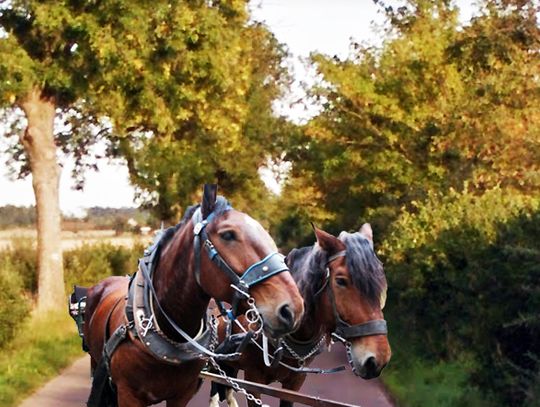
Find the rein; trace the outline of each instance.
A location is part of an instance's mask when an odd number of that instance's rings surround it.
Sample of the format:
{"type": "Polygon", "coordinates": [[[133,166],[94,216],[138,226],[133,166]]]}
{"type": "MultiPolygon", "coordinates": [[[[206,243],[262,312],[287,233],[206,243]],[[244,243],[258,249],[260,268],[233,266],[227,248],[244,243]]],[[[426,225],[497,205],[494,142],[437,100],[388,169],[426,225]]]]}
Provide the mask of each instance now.
{"type": "MultiPolygon", "coordinates": [[[[212,316],[209,325],[208,316],[202,319],[200,332],[194,337],[184,331],[162,307],[154,287],[153,279],[163,244],[163,237],[177,231],[178,226],[162,232],[156,237],[153,244],[144,251],[144,256],[139,260],[138,271],[131,278],[126,299],[125,312],[127,323],[119,326],[106,342],[103,355],[109,377],[111,377],[110,364],[114,351],[127,337],[129,332],[133,340],[138,339],[145,349],[155,358],[169,364],[178,365],[187,361],[198,359],[234,360],[241,356],[240,352],[251,338],[263,330],[263,321],[255,305],[255,300],[248,294],[251,287],[279,273],[289,270],[282,257],[275,252],[249,266],[241,275],[237,274],[220,255],[210,239],[205,229],[215,216],[213,211],[206,219],[202,219],[201,208],[198,208],[191,219],[194,226],[195,275],[197,283],[202,290],[206,292],[200,283],[201,246],[205,247],[208,256],[229,278],[234,289],[233,302],[235,312],[241,299],[247,299],[248,309],[245,314],[252,326],[259,328],[254,334],[251,330],[234,352],[228,353],[218,353],[214,352],[217,342],[217,320],[212,316]],[[154,310],[154,304],[172,329],[186,341],[181,343],[173,341],[159,328],[154,310]]],[[[229,205],[226,210],[233,209],[229,205]]]]}

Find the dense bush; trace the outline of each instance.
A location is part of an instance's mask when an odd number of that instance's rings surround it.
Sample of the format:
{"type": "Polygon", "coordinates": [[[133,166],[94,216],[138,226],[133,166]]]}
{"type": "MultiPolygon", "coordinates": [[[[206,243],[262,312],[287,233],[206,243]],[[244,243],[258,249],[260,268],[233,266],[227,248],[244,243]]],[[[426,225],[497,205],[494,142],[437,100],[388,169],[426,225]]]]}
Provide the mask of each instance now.
{"type": "Polygon", "coordinates": [[[0,348],[1,348],[12,339],[17,329],[29,313],[30,309],[30,302],[24,293],[23,282],[16,268],[12,265],[6,265],[0,268],[0,348]]]}
{"type": "MultiPolygon", "coordinates": [[[[37,288],[37,271],[35,245],[31,239],[20,239],[12,241],[12,247],[0,253],[0,307],[0,348],[6,344],[13,336],[30,311],[37,288]]],[[[131,248],[116,246],[109,243],[103,243],[95,245],[85,245],[64,252],[64,262],[65,280],[69,291],[74,284],[89,286],[110,275],[121,275],[132,274],[137,268],[137,259],[141,256],[143,249],[142,244],[138,243],[131,248]]]]}
{"type": "Polygon", "coordinates": [[[30,206],[26,207],[22,206],[7,205],[5,206],[0,206],[0,229],[5,229],[9,227],[27,227],[34,226],[36,222],[36,211],[34,206],[30,206]]]}
{"type": "Polygon", "coordinates": [[[0,269],[9,268],[15,270],[22,280],[23,287],[27,292],[35,293],[37,289],[37,257],[35,241],[30,238],[16,238],[11,241],[11,250],[5,250],[0,257],[0,269]]]}
{"type": "Polygon", "coordinates": [[[444,197],[433,196],[413,214],[405,213],[393,227],[393,232],[386,241],[383,250],[388,262],[386,268],[390,290],[387,312],[393,328],[412,345],[411,353],[424,357],[435,362],[457,360],[465,355],[474,359],[469,367],[472,381],[501,405],[521,405],[534,388],[540,354],[540,319],[537,312],[540,307],[540,249],[537,241],[540,230],[540,215],[538,201],[496,189],[479,196],[452,192],[444,197]]]}
{"type": "Polygon", "coordinates": [[[97,245],[82,245],[81,247],[64,252],[64,262],[65,280],[69,291],[74,284],[85,286],[89,286],[94,284],[106,277],[112,275],[125,275],[135,273],[137,265],[137,260],[142,254],[143,249],[142,245],[137,244],[132,248],[127,248],[106,243],[102,243],[97,245]]]}

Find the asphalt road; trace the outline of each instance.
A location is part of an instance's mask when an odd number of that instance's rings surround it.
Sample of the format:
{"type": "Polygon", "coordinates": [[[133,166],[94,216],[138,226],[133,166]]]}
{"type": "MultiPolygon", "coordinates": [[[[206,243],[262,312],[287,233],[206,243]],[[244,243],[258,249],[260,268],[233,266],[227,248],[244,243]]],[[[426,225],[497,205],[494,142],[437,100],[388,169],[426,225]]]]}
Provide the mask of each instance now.
{"type": "MultiPolygon", "coordinates": [[[[348,370],[347,371],[329,375],[311,375],[306,382],[301,390],[302,393],[357,405],[363,407],[393,407],[392,402],[379,380],[366,381],[356,377],[348,370]]],[[[59,376],[51,381],[22,403],[19,407],[65,407],[84,406],[90,389],[89,362],[88,357],[83,357],[77,361],[59,376]]],[[[334,346],[333,352],[320,355],[315,361],[313,366],[326,367],[332,367],[346,362],[345,354],[341,346],[334,346]]],[[[189,407],[208,407],[209,391],[209,383],[205,383],[194,399],[189,403],[189,407]]],[[[269,397],[263,396],[264,403],[272,407],[278,407],[279,401],[269,397]]],[[[246,406],[243,396],[237,395],[240,407],[246,406]]],[[[158,406],[165,406],[164,402],[158,406]]]]}

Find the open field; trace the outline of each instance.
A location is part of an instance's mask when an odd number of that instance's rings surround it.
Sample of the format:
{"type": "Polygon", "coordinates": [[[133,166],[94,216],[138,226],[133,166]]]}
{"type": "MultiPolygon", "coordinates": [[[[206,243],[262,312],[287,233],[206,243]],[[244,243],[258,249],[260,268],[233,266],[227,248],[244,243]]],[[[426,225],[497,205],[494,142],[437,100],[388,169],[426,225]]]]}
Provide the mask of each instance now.
{"type": "MultiPolygon", "coordinates": [[[[67,250],[72,249],[80,246],[84,244],[109,243],[120,246],[130,247],[137,242],[147,243],[151,241],[151,236],[143,236],[126,233],[116,236],[114,230],[91,230],[89,231],[81,231],[77,232],[67,231],[62,231],[62,249],[67,250]]],[[[36,229],[30,229],[19,228],[15,229],[0,230],[0,251],[10,247],[13,240],[22,239],[29,239],[36,240],[37,234],[36,229]]]]}

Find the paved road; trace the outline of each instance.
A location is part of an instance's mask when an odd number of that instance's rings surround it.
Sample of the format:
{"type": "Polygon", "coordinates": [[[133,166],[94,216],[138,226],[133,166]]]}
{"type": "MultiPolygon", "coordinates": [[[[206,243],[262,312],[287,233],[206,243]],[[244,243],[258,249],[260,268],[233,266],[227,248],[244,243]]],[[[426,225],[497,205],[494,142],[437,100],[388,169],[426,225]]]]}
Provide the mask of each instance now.
{"type": "MultiPolygon", "coordinates": [[[[380,382],[375,380],[366,381],[353,376],[350,370],[328,376],[316,375],[311,375],[302,388],[303,393],[358,405],[364,407],[392,407],[393,405],[380,382]]],[[[89,392],[90,381],[89,374],[89,359],[85,357],[78,360],[62,374],[48,383],[31,397],[23,402],[19,407],[67,407],[84,406],[89,392]]],[[[332,353],[322,355],[315,361],[314,366],[327,367],[332,367],[345,362],[345,356],[341,347],[335,346],[332,353]]],[[[209,389],[209,384],[205,383],[194,399],[190,402],[189,407],[208,407],[209,389]]],[[[278,406],[279,402],[275,399],[264,396],[263,401],[272,407],[278,406]]],[[[246,405],[242,397],[238,396],[241,407],[246,405]]],[[[163,402],[159,407],[165,406],[163,402]]]]}

